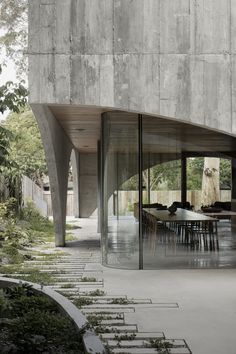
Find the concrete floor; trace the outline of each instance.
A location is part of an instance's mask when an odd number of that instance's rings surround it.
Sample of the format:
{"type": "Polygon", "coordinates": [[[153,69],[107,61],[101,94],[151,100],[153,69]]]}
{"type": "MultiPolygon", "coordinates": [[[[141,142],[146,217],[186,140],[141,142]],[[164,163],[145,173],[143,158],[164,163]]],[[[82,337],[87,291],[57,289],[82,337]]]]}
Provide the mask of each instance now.
{"type": "MultiPolygon", "coordinates": [[[[194,354],[236,354],[236,337],[235,333],[236,325],[236,269],[214,269],[170,270],[120,270],[103,267],[104,286],[110,294],[125,294],[132,298],[151,298],[153,302],[178,303],[179,308],[154,308],[138,308],[135,313],[127,314],[130,318],[130,323],[137,323],[140,331],[165,331],[166,337],[175,338],[181,338],[185,339],[194,354]]],[[[91,243],[92,248],[99,247],[99,238],[96,232],[96,219],[78,220],[82,228],[73,232],[78,236],[78,241],[71,242],[67,245],[72,247],[76,253],[76,247],[83,247],[83,243],[85,239],[89,239],[91,243]]]]}
{"type": "MultiPolygon", "coordinates": [[[[231,225],[230,221],[223,220],[218,223],[219,251],[214,243],[214,249],[210,250],[209,239],[207,248],[204,247],[202,239],[201,244],[195,244],[194,247],[181,241],[174,231],[165,234],[166,230],[159,230],[157,235],[148,234],[144,236],[143,249],[143,261],[144,269],[200,269],[205,268],[209,269],[220,268],[236,268],[236,233],[231,231],[231,225]]],[[[139,238],[138,233],[139,226],[133,217],[122,217],[118,221],[110,219],[107,248],[108,252],[107,259],[107,265],[121,269],[138,269],[139,265],[139,238]]]]}
{"type": "Polygon", "coordinates": [[[135,271],[119,270],[104,268],[104,279],[106,288],[113,294],[125,292],[129,297],[151,298],[153,302],[168,302],[172,303],[177,302],[180,308],[176,309],[138,309],[135,314],[131,314],[131,321],[136,321],[140,331],[164,331],[167,337],[174,338],[182,338],[186,340],[190,348],[194,354],[236,354],[236,338],[235,334],[236,322],[236,270],[187,270],[135,271]]]}

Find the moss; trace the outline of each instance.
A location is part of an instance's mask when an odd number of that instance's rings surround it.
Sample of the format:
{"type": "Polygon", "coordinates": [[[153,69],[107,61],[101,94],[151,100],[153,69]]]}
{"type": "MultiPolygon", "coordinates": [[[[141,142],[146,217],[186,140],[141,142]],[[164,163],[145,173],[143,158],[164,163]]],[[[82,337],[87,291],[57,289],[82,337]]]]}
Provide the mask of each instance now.
{"type": "Polygon", "coordinates": [[[93,300],[91,298],[83,297],[79,297],[75,299],[74,298],[73,302],[78,308],[82,308],[81,307],[93,304],[93,300]]]}
{"type": "Polygon", "coordinates": [[[81,227],[77,225],[66,224],[66,230],[72,230],[81,229],[81,227]]]}
{"type": "Polygon", "coordinates": [[[105,295],[105,292],[103,290],[97,289],[96,290],[85,293],[84,292],[84,296],[101,296],[105,295]]]}
{"type": "Polygon", "coordinates": [[[35,269],[31,269],[31,270],[29,273],[25,271],[25,274],[17,274],[17,276],[14,276],[14,273],[8,276],[10,277],[35,283],[40,284],[47,285],[51,285],[55,283],[55,280],[51,273],[41,272],[40,271],[35,269]],[[27,273],[29,274],[26,274],[27,273]]]}
{"type": "Polygon", "coordinates": [[[73,288],[76,286],[74,284],[69,283],[61,285],[61,288],[73,288]]]}
{"type": "Polygon", "coordinates": [[[81,280],[81,282],[95,282],[98,280],[94,277],[82,277],[81,280]]]}

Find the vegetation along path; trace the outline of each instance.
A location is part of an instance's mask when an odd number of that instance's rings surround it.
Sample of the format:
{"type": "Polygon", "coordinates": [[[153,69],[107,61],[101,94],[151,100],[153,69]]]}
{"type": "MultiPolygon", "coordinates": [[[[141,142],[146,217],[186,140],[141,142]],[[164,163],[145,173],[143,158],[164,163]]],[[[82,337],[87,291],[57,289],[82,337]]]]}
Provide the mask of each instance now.
{"type": "Polygon", "coordinates": [[[104,283],[102,266],[101,265],[99,241],[95,233],[90,232],[89,236],[83,238],[83,230],[73,232],[75,240],[67,243],[67,248],[58,250],[54,248],[52,243],[48,243],[29,249],[33,259],[25,260],[23,264],[16,267],[10,265],[4,267],[4,275],[25,280],[41,283],[45,286],[49,286],[62,294],[71,300],[87,317],[91,325],[101,337],[107,348],[108,353],[137,353],[150,354],[154,353],[171,354],[188,354],[192,353],[184,339],[172,339],[166,338],[164,332],[140,332],[136,323],[131,323],[127,317],[138,309],[147,307],[160,308],[175,308],[179,305],[175,303],[153,303],[152,299],[129,298],[123,294],[111,294],[104,283]]]}

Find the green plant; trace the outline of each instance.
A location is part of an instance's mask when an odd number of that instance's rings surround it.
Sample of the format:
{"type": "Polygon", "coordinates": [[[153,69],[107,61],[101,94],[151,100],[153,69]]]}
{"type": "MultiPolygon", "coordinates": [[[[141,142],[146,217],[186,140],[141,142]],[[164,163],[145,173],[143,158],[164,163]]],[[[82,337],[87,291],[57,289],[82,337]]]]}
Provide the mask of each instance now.
{"type": "Polygon", "coordinates": [[[94,277],[82,277],[81,280],[81,282],[95,282],[98,280],[94,277]]]}
{"type": "Polygon", "coordinates": [[[155,348],[158,350],[158,353],[163,354],[161,353],[165,354],[167,353],[166,349],[171,348],[173,348],[173,344],[165,340],[161,339],[150,339],[149,344],[150,342],[150,347],[155,348]]]}
{"type": "Polygon", "coordinates": [[[13,299],[20,298],[21,296],[25,296],[29,297],[34,295],[34,290],[33,292],[32,286],[26,283],[23,283],[17,286],[5,288],[3,291],[4,291],[5,297],[12,300],[13,299]]]}
{"type": "Polygon", "coordinates": [[[55,283],[55,280],[51,273],[44,272],[40,272],[40,271],[36,269],[32,269],[27,275],[27,271],[26,270],[25,274],[19,275],[17,275],[17,279],[23,280],[39,284],[46,285],[51,285],[55,283]]]}
{"type": "Polygon", "coordinates": [[[130,333],[132,334],[124,333],[126,334],[116,335],[115,334],[114,339],[120,342],[120,341],[124,340],[128,340],[131,341],[135,339],[136,338],[136,334],[134,333],[130,333]]]}
{"type": "Polygon", "coordinates": [[[73,241],[77,239],[78,238],[74,235],[70,233],[66,233],[66,241],[73,241]]]}
{"type": "Polygon", "coordinates": [[[66,224],[66,230],[72,230],[81,229],[81,227],[77,225],[66,224]]]}
{"type": "Polygon", "coordinates": [[[88,296],[101,296],[105,295],[105,292],[103,290],[97,289],[96,290],[88,292],[83,295],[88,296]]]}
{"type": "Polygon", "coordinates": [[[111,299],[110,303],[113,304],[126,305],[130,303],[132,303],[132,302],[124,298],[114,298],[112,299],[111,299]]]}
{"type": "Polygon", "coordinates": [[[61,288],[74,288],[74,284],[68,283],[66,284],[61,285],[61,288]]]}
{"type": "Polygon", "coordinates": [[[8,304],[4,313],[0,312],[5,316],[1,319],[0,336],[0,342],[1,352],[6,353],[41,353],[84,354],[81,334],[77,332],[71,320],[63,315],[60,311],[56,303],[51,299],[41,294],[35,293],[33,289],[27,284],[23,284],[12,288],[7,288],[3,293],[8,304]]]}
{"type": "Polygon", "coordinates": [[[36,209],[34,204],[32,201],[28,201],[25,207],[22,209],[21,214],[21,219],[25,220],[25,221],[29,222],[30,226],[31,229],[35,231],[44,232],[55,230],[52,222],[46,217],[42,216],[38,210],[36,209]]]}
{"type": "Polygon", "coordinates": [[[79,297],[75,299],[74,298],[73,303],[79,308],[80,308],[84,306],[90,305],[94,302],[93,301],[91,298],[83,297],[79,297]]]}

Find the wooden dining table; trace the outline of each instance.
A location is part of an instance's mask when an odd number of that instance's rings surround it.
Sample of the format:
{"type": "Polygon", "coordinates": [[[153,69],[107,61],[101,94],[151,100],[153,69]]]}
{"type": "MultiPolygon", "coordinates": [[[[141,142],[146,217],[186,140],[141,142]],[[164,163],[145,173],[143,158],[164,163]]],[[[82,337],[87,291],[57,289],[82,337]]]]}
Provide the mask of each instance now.
{"type": "Polygon", "coordinates": [[[169,222],[187,222],[191,223],[196,222],[216,222],[219,221],[215,218],[203,214],[188,210],[179,208],[176,211],[172,216],[168,210],[158,210],[154,208],[143,208],[143,212],[144,211],[154,216],[158,220],[156,221],[169,222]]]}
{"type": "Polygon", "coordinates": [[[188,240],[188,234],[204,233],[209,235],[211,241],[209,242],[216,241],[217,249],[219,249],[217,226],[218,219],[203,214],[188,210],[179,208],[177,210],[174,214],[170,214],[169,210],[160,210],[153,208],[143,208],[143,212],[148,214],[154,217],[157,222],[161,222],[165,225],[167,230],[169,229],[176,230],[178,233],[180,229],[185,231],[185,241],[188,240]]]}

